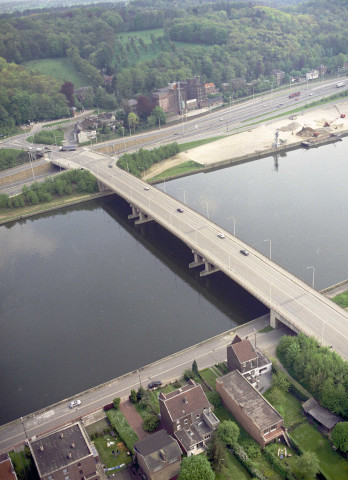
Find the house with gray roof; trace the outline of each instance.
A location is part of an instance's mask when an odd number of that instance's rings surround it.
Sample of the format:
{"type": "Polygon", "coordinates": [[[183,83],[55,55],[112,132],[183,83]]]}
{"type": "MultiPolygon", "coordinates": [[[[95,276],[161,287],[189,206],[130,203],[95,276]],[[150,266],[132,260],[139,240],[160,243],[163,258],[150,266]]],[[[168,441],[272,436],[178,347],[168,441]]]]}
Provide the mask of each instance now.
{"type": "Polygon", "coordinates": [[[188,384],[174,391],[167,394],[161,392],[159,396],[159,400],[161,419],[162,424],[166,431],[177,439],[184,452],[189,456],[200,453],[205,450],[206,446],[210,439],[214,430],[218,427],[219,421],[212,411],[212,407],[209,402],[201,386],[193,380],[189,380],[188,384]]]}
{"type": "Polygon", "coordinates": [[[161,430],[134,444],[135,455],[139,468],[138,470],[141,476],[145,475],[148,480],[169,480],[175,477],[179,473],[180,469],[182,451],[177,441],[171,437],[163,430],[161,430]]]}
{"type": "Polygon", "coordinates": [[[236,335],[231,343],[227,348],[227,363],[229,370],[233,371],[233,370],[237,369],[244,375],[248,374],[252,377],[256,377],[264,373],[271,372],[272,366],[271,362],[258,348],[253,346],[248,338],[244,339],[236,335]]]}
{"type": "Polygon", "coordinates": [[[328,410],[320,405],[313,397],[312,397],[302,404],[302,406],[306,414],[314,419],[323,429],[326,433],[330,433],[336,424],[344,420],[340,417],[332,413],[328,410]]]}
{"type": "Polygon", "coordinates": [[[89,441],[88,437],[79,423],[75,423],[66,427],[29,442],[29,447],[39,475],[41,480],[80,480],[83,478],[90,480],[100,479],[95,466],[99,460],[97,452],[95,448],[89,441]]]}
{"type": "Polygon", "coordinates": [[[284,426],[284,422],[283,418],[271,404],[249,383],[239,370],[234,370],[226,375],[216,379],[216,390],[220,395],[225,406],[248,433],[263,448],[268,444],[283,436],[287,443],[288,441],[287,435],[284,426]]]}

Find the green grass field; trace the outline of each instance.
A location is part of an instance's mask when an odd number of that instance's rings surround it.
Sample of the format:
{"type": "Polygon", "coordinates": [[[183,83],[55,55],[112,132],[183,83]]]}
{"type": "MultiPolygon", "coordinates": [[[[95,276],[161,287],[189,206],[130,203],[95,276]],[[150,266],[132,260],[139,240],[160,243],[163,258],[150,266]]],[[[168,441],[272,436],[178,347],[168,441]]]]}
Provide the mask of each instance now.
{"type": "Polygon", "coordinates": [[[207,368],[199,372],[202,378],[215,390],[215,385],[217,376],[218,377],[222,375],[219,373],[217,373],[216,369],[211,368],[207,368]]]}
{"type": "MultiPolygon", "coordinates": [[[[289,428],[305,419],[302,414],[302,406],[300,401],[296,397],[289,393],[284,393],[285,402],[281,404],[272,404],[278,411],[280,410],[282,415],[284,418],[285,427],[289,428]]],[[[269,400],[268,392],[265,392],[264,397],[269,400]]]]}
{"type": "Polygon", "coordinates": [[[70,59],[66,58],[57,58],[53,59],[49,58],[48,59],[36,60],[29,61],[21,64],[26,68],[40,74],[50,76],[62,82],[68,81],[73,83],[75,88],[78,88],[84,86],[89,85],[89,82],[87,78],[84,78],[78,73],[70,59]]]}
{"type": "Polygon", "coordinates": [[[215,477],[216,480],[228,480],[232,479],[245,480],[249,480],[251,477],[247,471],[235,456],[226,449],[225,458],[224,456],[226,466],[221,473],[217,473],[215,477]]]}
{"type": "Polygon", "coordinates": [[[335,296],[332,300],[339,305],[344,308],[348,308],[348,291],[347,291],[335,296]]]}
{"type": "Polygon", "coordinates": [[[295,439],[303,450],[316,453],[319,460],[320,466],[324,474],[327,472],[331,480],[340,480],[348,478],[348,462],[335,451],[331,448],[329,441],[318,431],[316,427],[311,425],[307,421],[307,423],[300,425],[293,430],[291,434],[295,439]]]}

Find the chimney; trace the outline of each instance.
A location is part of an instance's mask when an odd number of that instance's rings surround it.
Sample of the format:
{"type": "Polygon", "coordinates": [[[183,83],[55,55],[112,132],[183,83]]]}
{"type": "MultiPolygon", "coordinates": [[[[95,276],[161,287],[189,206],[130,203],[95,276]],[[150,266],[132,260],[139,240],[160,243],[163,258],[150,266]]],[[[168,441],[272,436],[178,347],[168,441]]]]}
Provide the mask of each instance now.
{"type": "Polygon", "coordinates": [[[62,431],[60,434],[60,435],[61,440],[64,436],[64,434],[62,431]]]}
{"type": "Polygon", "coordinates": [[[44,451],[44,446],[42,445],[41,444],[40,449],[41,452],[44,451]]]}
{"type": "Polygon", "coordinates": [[[72,458],[72,454],[70,451],[67,456],[67,457],[71,459],[72,458]]]}
{"type": "Polygon", "coordinates": [[[188,404],[188,398],[186,395],[183,400],[184,402],[184,403],[188,404]]]}
{"type": "Polygon", "coordinates": [[[73,448],[75,448],[75,443],[72,443],[71,446],[73,448]]]}
{"type": "Polygon", "coordinates": [[[159,453],[160,453],[160,456],[163,461],[166,461],[167,459],[167,457],[165,452],[162,448],[159,453]]]}

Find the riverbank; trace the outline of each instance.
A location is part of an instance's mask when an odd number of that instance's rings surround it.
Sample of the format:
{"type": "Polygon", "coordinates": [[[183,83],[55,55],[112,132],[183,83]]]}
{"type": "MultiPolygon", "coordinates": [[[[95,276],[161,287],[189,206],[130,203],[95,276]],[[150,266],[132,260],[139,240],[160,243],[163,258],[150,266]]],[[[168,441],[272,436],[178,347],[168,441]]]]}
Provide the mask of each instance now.
{"type": "Polygon", "coordinates": [[[0,225],[32,217],[33,216],[48,212],[53,211],[57,209],[74,205],[102,197],[114,194],[114,192],[108,191],[104,191],[96,193],[85,195],[75,195],[71,197],[66,197],[44,204],[35,205],[22,208],[10,209],[3,209],[5,213],[0,213],[0,225]]]}
{"type": "Polygon", "coordinates": [[[302,142],[310,140],[317,146],[338,140],[334,137],[330,137],[331,134],[348,135],[348,117],[341,118],[337,108],[343,113],[348,112],[348,100],[344,100],[333,105],[321,106],[299,114],[261,124],[244,132],[232,134],[214,142],[203,145],[179,154],[174,157],[152,167],[147,171],[144,180],[148,180],[160,174],[173,167],[189,161],[193,161],[201,164],[202,168],[195,171],[204,171],[225,165],[239,163],[295,149],[301,147],[302,142]],[[330,124],[326,128],[324,124],[330,124]],[[275,146],[277,140],[279,146],[275,146]]]}

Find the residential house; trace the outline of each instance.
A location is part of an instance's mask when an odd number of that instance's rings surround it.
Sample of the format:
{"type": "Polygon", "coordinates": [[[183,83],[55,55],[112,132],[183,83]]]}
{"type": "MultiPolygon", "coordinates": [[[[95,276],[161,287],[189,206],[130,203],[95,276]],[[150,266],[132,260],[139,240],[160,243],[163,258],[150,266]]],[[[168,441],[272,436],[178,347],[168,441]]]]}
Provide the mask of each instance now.
{"type": "Polygon", "coordinates": [[[344,420],[340,417],[332,413],[328,410],[317,403],[315,399],[312,397],[302,404],[302,406],[306,414],[314,419],[326,433],[330,433],[336,424],[344,420]]]}
{"type": "MultiPolygon", "coordinates": [[[[236,334],[231,344],[227,348],[227,363],[229,370],[233,371],[233,370],[237,369],[244,375],[248,375],[248,377],[257,377],[257,376],[267,372],[271,372],[272,365],[269,359],[263,355],[263,354],[257,347],[252,345],[249,339],[243,339],[236,334]]],[[[256,333],[255,335],[255,344],[256,342],[256,333]]]]}
{"type": "Polygon", "coordinates": [[[82,427],[78,422],[69,426],[43,436],[33,441],[29,441],[29,447],[39,475],[40,480],[79,480],[84,479],[93,480],[100,479],[97,471],[98,455],[94,446],[90,443],[88,438],[82,427]]]}
{"type": "Polygon", "coordinates": [[[280,85],[282,82],[285,76],[285,72],[278,69],[275,69],[270,72],[275,78],[278,85],[280,85]]]}
{"type": "Polygon", "coordinates": [[[213,94],[216,92],[216,87],[214,83],[206,83],[204,84],[205,90],[206,95],[213,94]]]}
{"type": "Polygon", "coordinates": [[[311,70],[310,72],[306,73],[306,80],[311,80],[319,78],[319,71],[317,70],[311,70]]]}
{"type": "Polygon", "coordinates": [[[201,386],[193,380],[189,380],[188,384],[168,394],[160,393],[159,400],[161,419],[162,424],[166,431],[177,439],[184,452],[189,456],[201,453],[205,448],[210,439],[213,432],[218,427],[219,421],[212,411],[212,408],[201,386]]]}
{"type": "Polygon", "coordinates": [[[169,480],[178,475],[180,468],[182,451],[177,441],[166,433],[163,429],[134,444],[135,458],[138,464],[139,468],[138,470],[141,476],[145,475],[148,480],[169,480]]]}
{"type": "Polygon", "coordinates": [[[220,394],[223,403],[236,419],[255,441],[263,448],[269,443],[274,441],[282,436],[288,443],[287,435],[284,426],[284,422],[283,418],[275,409],[244,377],[237,369],[224,376],[216,378],[216,391],[220,394]]]}
{"type": "Polygon", "coordinates": [[[324,76],[325,75],[327,71],[327,67],[324,65],[322,64],[320,65],[316,68],[319,72],[320,77],[324,76]]]}
{"type": "Polygon", "coordinates": [[[3,480],[17,480],[17,476],[13,465],[11,459],[7,454],[4,454],[0,456],[0,479],[3,480]]]}

